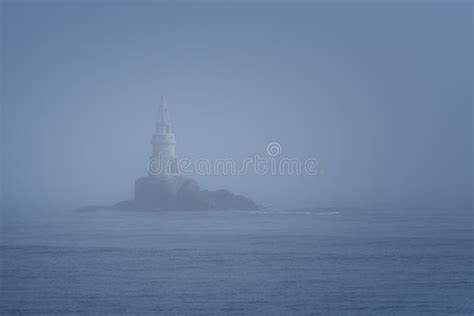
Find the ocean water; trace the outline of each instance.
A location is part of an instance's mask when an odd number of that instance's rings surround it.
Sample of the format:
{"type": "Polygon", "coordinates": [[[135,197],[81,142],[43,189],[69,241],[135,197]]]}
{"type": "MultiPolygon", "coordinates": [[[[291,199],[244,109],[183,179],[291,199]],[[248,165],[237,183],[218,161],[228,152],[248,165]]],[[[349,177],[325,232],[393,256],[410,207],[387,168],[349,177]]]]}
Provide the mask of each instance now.
{"type": "Polygon", "coordinates": [[[189,314],[328,315],[421,315],[472,315],[474,311],[474,264],[473,219],[471,211],[446,210],[440,211],[397,211],[346,209],[317,210],[319,209],[207,212],[132,212],[107,210],[90,212],[30,208],[26,209],[5,209],[2,218],[0,315],[29,314],[64,315],[77,313],[104,315],[189,314]]]}

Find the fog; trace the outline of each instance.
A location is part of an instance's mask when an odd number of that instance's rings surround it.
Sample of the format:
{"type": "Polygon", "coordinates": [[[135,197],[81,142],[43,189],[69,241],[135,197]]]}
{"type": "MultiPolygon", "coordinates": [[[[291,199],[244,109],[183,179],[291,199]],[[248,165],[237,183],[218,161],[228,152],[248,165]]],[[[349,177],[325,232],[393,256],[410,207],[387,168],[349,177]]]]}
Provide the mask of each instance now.
{"type": "Polygon", "coordinates": [[[329,4],[324,2],[290,4],[284,2],[172,4],[166,2],[118,3],[98,2],[48,2],[2,1],[2,117],[2,200],[14,203],[57,204],[79,207],[91,204],[109,204],[132,197],[134,180],[147,173],[147,162],[151,152],[150,141],[161,95],[165,96],[170,109],[178,156],[193,160],[226,158],[238,161],[264,153],[269,142],[278,142],[282,147],[281,157],[318,160],[318,175],[260,175],[250,172],[240,175],[193,175],[205,189],[225,188],[247,196],[266,206],[280,207],[447,208],[472,208],[472,68],[472,4],[467,1],[452,4],[412,2],[375,4],[366,2],[329,4]]]}

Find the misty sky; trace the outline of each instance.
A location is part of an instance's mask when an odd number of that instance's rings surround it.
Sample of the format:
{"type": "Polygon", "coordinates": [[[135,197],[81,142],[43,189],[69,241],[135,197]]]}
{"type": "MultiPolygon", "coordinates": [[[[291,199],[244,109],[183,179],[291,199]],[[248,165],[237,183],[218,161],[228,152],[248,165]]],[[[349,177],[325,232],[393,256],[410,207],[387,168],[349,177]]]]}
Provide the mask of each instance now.
{"type": "Polygon", "coordinates": [[[442,207],[467,207],[472,204],[472,84],[472,3],[468,1],[439,2],[409,1],[376,4],[367,2],[305,3],[298,4],[261,2],[219,5],[215,3],[187,4],[77,1],[75,5],[61,1],[27,2],[2,1],[2,155],[3,197],[12,200],[76,205],[105,204],[132,197],[134,179],[147,173],[147,160],[151,152],[150,140],[160,96],[167,97],[177,141],[177,155],[193,159],[231,158],[239,160],[264,152],[269,141],[278,141],[283,147],[283,156],[303,159],[314,157],[320,160],[320,174],[316,176],[258,176],[252,173],[242,176],[197,176],[201,186],[210,189],[227,188],[269,206],[442,207]]]}

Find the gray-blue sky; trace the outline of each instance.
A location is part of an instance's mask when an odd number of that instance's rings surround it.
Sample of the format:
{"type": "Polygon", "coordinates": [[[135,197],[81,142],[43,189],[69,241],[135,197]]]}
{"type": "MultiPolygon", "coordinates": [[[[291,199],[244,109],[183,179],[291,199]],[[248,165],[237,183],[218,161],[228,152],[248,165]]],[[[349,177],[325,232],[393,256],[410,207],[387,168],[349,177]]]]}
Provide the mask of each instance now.
{"type": "Polygon", "coordinates": [[[320,161],[321,174],[317,176],[285,177],[248,175],[237,177],[214,176],[198,177],[202,186],[208,188],[227,188],[245,194],[266,205],[312,205],[401,207],[472,205],[472,4],[468,1],[383,3],[290,3],[199,4],[78,2],[74,4],[57,1],[36,3],[7,1],[2,4],[3,139],[2,143],[4,195],[11,198],[82,204],[110,203],[132,195],[134,178],[145,174],[156,109],[161,94],[168,98],[178,144],[177,155],[196,159],[226,157],[239,160],[265,151],[266,143],[276,140],[282,144],[285,157],[317,157],[320,161]]]}

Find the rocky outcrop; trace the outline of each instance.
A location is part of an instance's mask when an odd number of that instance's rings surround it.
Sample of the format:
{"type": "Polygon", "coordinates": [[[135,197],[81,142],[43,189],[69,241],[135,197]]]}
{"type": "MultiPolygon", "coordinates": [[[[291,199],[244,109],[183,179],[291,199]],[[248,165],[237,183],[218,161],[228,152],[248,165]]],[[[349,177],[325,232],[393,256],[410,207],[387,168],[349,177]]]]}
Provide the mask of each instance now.
{"type": "Polygon", "coordinates": [[[206,190],[201,190],[199,185],[195,180],[183,177],[179,177],[169,178],[165,180],[159,177],[147,176],[138,179],[135,184],[135,196],[134,200],[128,200],[117,203],[111,208],[122,210],[148,210],[152,211],[167,210],[253,210],[261,208],[251,200],[241,195],[237,195],[227,190],[218,190],[214,191],[206,190]]]}
{"type": "Polygon", "coordinates": [[[204,190],[200,192],[200,199],[205,209],[222,210],[232,210],[236,209],[241,210],[254,210],[259,208],[259,206],[249,199],[241,195],[236,195],[229,191],[225,190],[218,190],[214,191],[204,190]]]}
{"type": "Polygon", "coordinates": [[[199,185],[195,180],[176,175],[177,171],[175,146],[176,142],[174,134],[170,130],[170,120],[167,105],[163,97],[159,109],[159,114],[152,137],[152,155],[148,167],[150,175],[137,179],[135,183],[135,192],[134,199],[120,202],[110,207],[90,207],[81,209],[85,211],[97,209],[142,210],[245,210],[259,209],[259,206],[249,199],[243,196],[234,194],[226,190],[219,190],[215,191],[201,190],[199,185]]]}

